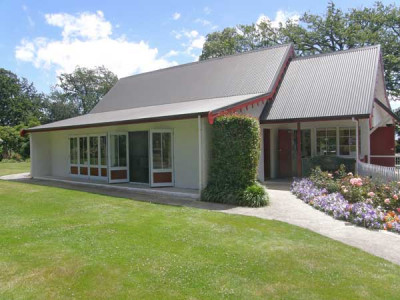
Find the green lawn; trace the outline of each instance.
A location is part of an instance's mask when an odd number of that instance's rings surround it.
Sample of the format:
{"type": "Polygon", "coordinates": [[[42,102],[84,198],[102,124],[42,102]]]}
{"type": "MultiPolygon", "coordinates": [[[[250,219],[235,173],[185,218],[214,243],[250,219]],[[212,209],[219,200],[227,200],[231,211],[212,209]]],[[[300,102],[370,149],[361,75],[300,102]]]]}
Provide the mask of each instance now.
{"type": "Polygon", "coordinates": [[[21,173],[30,172],[30,162],[12,162],[8,163],[0,162],[0,176],[12,174],[21,173]]]}
{"type": "Polygon", "coordinates": [[[12,182],[0,182],[0,299],[56,299],[61,298],[122,299],[133,298],[164,299],[168,298],[213,299],[228,298],[245,299],[400,299],[400,267],[381,259],[303,229],[283,223],[196,209],[153,204],[74,191],[12,182]]]}

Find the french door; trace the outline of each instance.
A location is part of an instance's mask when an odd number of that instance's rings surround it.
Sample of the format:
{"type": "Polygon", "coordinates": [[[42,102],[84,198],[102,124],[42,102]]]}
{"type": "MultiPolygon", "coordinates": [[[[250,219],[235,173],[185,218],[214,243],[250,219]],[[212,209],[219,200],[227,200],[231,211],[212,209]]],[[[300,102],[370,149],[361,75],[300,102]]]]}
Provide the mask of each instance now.
{"type": "Polygon", "coordinates": [[[107,135],[90,135],[89,138],[89,178],[94,179],[107,179],[107,135]]]}
{"type": "Polygon", "coordinates": [[[160,186],[174,186],[173,161],[173,130],[163,129],[161,130],[151,130],[150,135],[150,155],[151,153],[150,162],[150,180],[151,186],[155,187],[160,186]]]}
{"type": "Polygon", "coordinates": [[[109,183],[114,183],[129,182],[129,158],[128,154],[129,150],[128,145],[128,133],[109,133],[108,154],[109,152],[109,183]]]}

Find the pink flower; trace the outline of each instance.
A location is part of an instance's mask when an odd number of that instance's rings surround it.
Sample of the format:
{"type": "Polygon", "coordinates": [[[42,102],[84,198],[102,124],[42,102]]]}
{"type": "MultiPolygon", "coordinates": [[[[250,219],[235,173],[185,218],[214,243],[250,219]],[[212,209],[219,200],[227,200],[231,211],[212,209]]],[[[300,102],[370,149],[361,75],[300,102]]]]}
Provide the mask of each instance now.
{"type": "Polygon", "coordinates": [[[385,204],[390,204],[390,199],[388,198],[387,197],[384,201],[385,204]]]}
{"type": "Polygon", "coordinates": [[[362,186],[363,183],[361,178],[352,178],[351,180],[350,178],[350,183],[354,186],[362,186]]]}
{"type": "Polygon", "coordinates": [[[394,194],[393,197],[393,199],[398,200],[398,195],[394,194]]]}
{"type": "Polygon", "coordinates": [[[370,191],[367,195],[370,197],[374,197],[375,195],[375,193],[371,191],[371,193],[370,191]]]}
{"type": "Polygon", "coordinates": [[[397,208],[397,212],[400,213],[400,208],[397,208]]]}
{"type": "Polygon", "coordinates": [[[370,204],[374,203],[373,202],[371,198],[367,198],[366,201],[366,203],[370,204]]]}

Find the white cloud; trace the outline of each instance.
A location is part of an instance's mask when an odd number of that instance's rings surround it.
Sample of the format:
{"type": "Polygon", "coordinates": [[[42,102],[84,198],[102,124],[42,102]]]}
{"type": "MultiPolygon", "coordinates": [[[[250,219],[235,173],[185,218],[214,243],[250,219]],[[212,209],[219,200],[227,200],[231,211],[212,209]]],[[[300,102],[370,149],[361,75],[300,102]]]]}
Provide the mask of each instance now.
{"type": "Polygon", "coordinates": [[[169,57],[178,56],[179,54],[179,52],[174,50],[170,50],[166,55],[163,56],[165,57],[169,57]]]}
{"type": "Polygon", "coordinates": [[[202,49],[205,42],[205,37],[203,36],[201,36],[196,39],[192,40],[191,45],[191,47],[199,49],[202,49]]]}
{"type": "Polygon", "coordinates": [[[263,14],[259,16],[256,23],[257,25],[263,22],[267,21],[271,22],[271,26],[274,28],[278,28],[282,23],[283,27],[288,19],[298,24],[300,16],[299,14],[295,12],[291,12],[280,10],[279,9],[276,13],[274,21],[267,16],[263,14]]]}
{"type": "Polygon", "coordinates": [[[205,36],[201,35],[200,34],[197,30],[188,30],[184,29],[178,32],[176,31],[172,31],[172,33],[176,39],[181,40],[183,41],[179,44],[185,49],[177,53],[182,54],[192,57],[194,60],[198,60],[198,58],[200,54],[199,50],[201,50],[202,49],[205,42],[205,36]]]}
{"type": "Polygon", "coordinates": [[[203,10],[206,15],[209,15],[211,13],[211,9],[210,8],[206,6],[206,8],[205,6],[203,10]]]}
{"type": "Polygon", "coordinates": [[[37,68],[41,68],[49,70],[54,68],[57,73],[64,72],[72,72],[76,66],[89,67],[94,67],[103,65],[121,77],[127,76],[139,72],[144,72],[178,64],[176,62],[167,60],[166,57],[159,57],[158,48],[153,48],[146,42],[142,41],[136,42],[130,41],[124,36],[112,37],[112,24],[105,19],[102,11],[94,13],[83,13],[76,15],[72,15],[63,13],[59,14],[47,14],[45,17],[48,24],[62,28],[61,38],[53,40],[43,37],[39,37],[32,40],[22,40],[16,48],[15,53],[16,58],[21,61],[30,62],[37,68]]]}
{"type": "Polygon", "coordinates": [[[190,31],[183,31],[183,33],[186,37],[191,38],[196,38],[198,35],[199,34],[198,31],[194,30],[190,31]]]}
{"type": "Polygon", "coordinates": [[[62,36],[66,39],[76,37],[80,37],[92,39],[106,38],[111,35],[112,31],[112,27],[111,23],[105,20],[104,17],[103,12],[97,10],[96,14],[88,13],[82,13],[78,16],[79,17],[64,13],[54,14],[46,14],[45,17],[48,24],[59,27],[63,29],[62,36]]]}
{"type": "Polygon", "coordinates": [[[177,12],[175,12],[172,17],[174,21],[175,20],[178,20],[181,16],[181,14],[177,12]]]}

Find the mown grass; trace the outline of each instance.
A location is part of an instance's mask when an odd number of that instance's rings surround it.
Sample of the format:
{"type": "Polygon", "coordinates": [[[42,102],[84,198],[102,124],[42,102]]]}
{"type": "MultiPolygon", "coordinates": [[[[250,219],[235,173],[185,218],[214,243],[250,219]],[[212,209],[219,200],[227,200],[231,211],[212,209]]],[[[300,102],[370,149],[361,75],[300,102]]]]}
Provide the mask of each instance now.
{"type": "Polygon", "coordinates": [[[188,299],[218,299],[222,298],[255,299],[398,299],[400,294],[400,267],[356,249],[306,230],[283,223],[190,208],[159,205],[63,189],[11,182],[0,182],[0,299],[57,299],[64,298],[93,299],[188,299]]]}
{"type": "Polygon", "coordinates": [[[12,174],[21,173],[30,172],[30,162],[0,162],[0,176],[12,174]]]}

